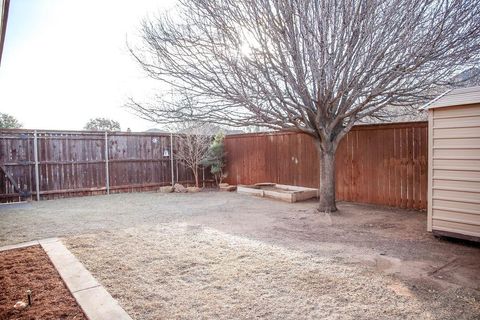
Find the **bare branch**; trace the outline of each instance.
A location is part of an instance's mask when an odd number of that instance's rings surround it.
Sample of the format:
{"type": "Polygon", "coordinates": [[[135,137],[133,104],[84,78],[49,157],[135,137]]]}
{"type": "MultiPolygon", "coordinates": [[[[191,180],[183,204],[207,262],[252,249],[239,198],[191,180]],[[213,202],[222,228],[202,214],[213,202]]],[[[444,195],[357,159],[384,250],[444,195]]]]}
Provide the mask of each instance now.
{"type": "Polygon", "coordinates": [[[435,86],[450,84],[454,74],[479,61],[480,37],[480,7],[475,0],[449,1],[428,1],[404,0],[384,1],[374,0],[349,2],[330,0],[317,1],[303,0],[276,1],[270,0],[182,0],[175,18],[168,15],[144,21],[142,25],[144,47],[130,51],[150,77],[160,80],[192,95],[198,103],[191,109],[181,104],[163,102],[148,106],[133,101],[129,104],[139,115],[158,122],[179,122],[190,119],[232,126],[254,126],[301,131],[320,139],[322,143],[335,140],[334,136],[361,119],[368,117],[385,117],[385,106],[398,108],[420,103],[431,95],[435,86]]]}
{"type": "Polygon", "coordinates": [[[334,161],[332,156],[342,138],[359,120],[385,117],[388,112],[401,113],[407,108],[421,103],[436,93],[438,86],[455,85],[457,74],[480,63],[480,7],[477,0],[365,0],[359,1],[317,0],[181,0],[175,16],[168,15],[144,21],[142,25],[143,47],[130,51],[149,76],[193,96],[196,102],[191,108],[180,103],[162,102],[147,106],[133,102],[129,104],[139,115],[161,123],[183,121],[187,119],[232,126],[255,126],[304,132],[315,138],[322,153],[329,153],[323,158],[334,161]]]}

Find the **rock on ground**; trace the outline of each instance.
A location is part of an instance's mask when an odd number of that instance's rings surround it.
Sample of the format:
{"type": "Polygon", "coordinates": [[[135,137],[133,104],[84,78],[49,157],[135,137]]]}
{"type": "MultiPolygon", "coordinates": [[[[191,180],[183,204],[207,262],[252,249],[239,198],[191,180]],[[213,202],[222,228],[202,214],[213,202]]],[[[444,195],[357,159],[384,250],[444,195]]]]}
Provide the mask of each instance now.
{"type": "Polygon", "coordinates": [[[162,186],[164,187],[160,187],[158,191],[162,193],[170,193],[174,191],[174,188],[171,186],[162,186]]]}
{"type": "Polygon", "coordinates": [[[227,184],[222,186],[222,185],[223,184],[219,185],[220,189],[220,191],[224,191],[231,192],[236,190],[238,188],[234,185],[229,185],[227,184]]]}
{"type": "Polygon", "coordinates": [[[181,193],[185,193],[187,192],[187,188],[185,188],[182,184],[176,183],[174,186],[174,191],[177,192],[181,193]]]}

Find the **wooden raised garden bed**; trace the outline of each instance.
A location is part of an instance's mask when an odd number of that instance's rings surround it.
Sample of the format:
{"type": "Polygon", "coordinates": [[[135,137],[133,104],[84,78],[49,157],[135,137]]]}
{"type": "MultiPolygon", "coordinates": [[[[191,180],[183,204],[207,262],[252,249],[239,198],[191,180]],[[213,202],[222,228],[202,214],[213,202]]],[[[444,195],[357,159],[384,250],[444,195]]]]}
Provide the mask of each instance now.
{"type": "Polygon", "coordinates": [[[39,245],[29,247],[4,251],[0,251],[0,319],[65,319],[86,320],[87,318],[66,286],[47,255],[41,247],[39,245]],[[28,293],[30,293],[30,305],[28,302],[28,293]]]}
{"type": "Polygon", "coordinates": [[[265,197],[284,201],[292,203],[318,197],[319,193],[318,189],[312,188],[303,187],[270,183],[259,183],[252,185],[239,185],[237,188],[237,192],[240,193],[253,195],[261,197],[265,197]]]}

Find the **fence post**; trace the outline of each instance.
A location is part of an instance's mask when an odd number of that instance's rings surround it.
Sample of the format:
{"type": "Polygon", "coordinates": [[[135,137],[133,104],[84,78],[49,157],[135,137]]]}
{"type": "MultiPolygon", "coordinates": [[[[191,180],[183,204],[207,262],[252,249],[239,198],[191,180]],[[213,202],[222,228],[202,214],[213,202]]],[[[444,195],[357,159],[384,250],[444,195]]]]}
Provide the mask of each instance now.
{"type": "Polygon", "coordinates": [[[39,178],[39,169],[38,150],[38,143],[37,130],[35,130],[34,133],[34,152],[35,172],[35,179],[36,197],[37,201],[40,201],[40,197],[39,178]]]}
{"type": "Polygon", "coordinates": [[[170,133],[170,148],[171,172],[171,180],[172,188],[174,185],[174,169],[173,146],[173,133],[170,133]]]}
{"type": "Polygon", "coordinates": [[[109,166],[108,143],[108,134],[106,130],[105,133],[105,164],[106,186],[107,194],[110,194],[110,190],[109,173],[109,166]]]}

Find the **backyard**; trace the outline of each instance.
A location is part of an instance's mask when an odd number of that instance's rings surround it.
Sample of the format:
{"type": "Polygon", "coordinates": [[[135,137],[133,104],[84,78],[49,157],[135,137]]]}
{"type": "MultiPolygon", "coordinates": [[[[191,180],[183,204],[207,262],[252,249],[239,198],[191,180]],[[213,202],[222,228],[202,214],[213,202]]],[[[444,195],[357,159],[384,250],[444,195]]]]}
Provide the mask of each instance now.
{"type": "Polygon", "coordinates": [[[477,0],[439,1],[394,0],[390,1],[300,1],[216,0],[103,1],[94,7],[83,2],[0,0],[0,297],[0,320],[29,319],[101,320],[218,319],[480,319],[480,7],[477,0]]]}
{"type": "Polygon", "coordinates": [[[281,319],[314,318],[342,319],[365,318],[389,318],[476,319],[480,313],[480,246],[472,243],[435,238],[426,231],[426,216],[424,212],[342,202],[338,204],[339,211],[330,215],[317,213],[314,200],[293,204],[232,193],[211,192],[188,194],[132,193],[0,205],[0,246],[58,236],[93,275],[134,319],[183,318],[262,318],[281,319]]]}

